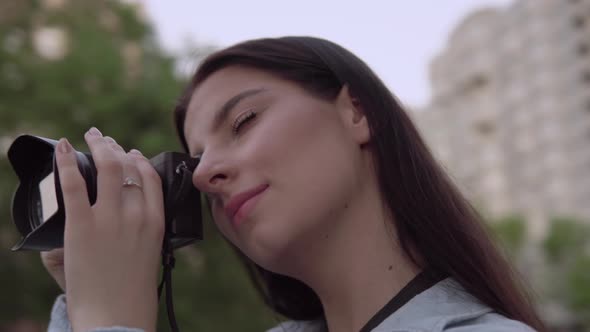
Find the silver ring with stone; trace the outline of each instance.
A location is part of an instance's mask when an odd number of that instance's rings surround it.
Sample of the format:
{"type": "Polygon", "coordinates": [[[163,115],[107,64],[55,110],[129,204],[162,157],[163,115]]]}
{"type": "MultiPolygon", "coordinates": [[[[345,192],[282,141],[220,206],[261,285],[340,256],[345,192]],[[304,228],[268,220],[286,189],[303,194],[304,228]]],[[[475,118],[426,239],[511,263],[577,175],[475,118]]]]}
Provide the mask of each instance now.
{"type": "Polygon", "coordinates": [[[131,177],[126,177],[122,185],[124,187],[134,186],[140,189],[143,187],[136,181],[131,177]]]}

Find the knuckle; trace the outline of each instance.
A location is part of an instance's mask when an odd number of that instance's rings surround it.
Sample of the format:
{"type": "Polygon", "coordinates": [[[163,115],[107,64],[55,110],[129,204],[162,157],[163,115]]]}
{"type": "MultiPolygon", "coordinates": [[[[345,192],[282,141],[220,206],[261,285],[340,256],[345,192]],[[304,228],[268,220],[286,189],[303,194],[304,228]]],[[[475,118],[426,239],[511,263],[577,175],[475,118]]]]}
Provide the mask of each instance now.
{"type": "Polygon", "coordinates": [[[152,165],[146,160],[144,161],[138,162],[137,166],[140,171],[145,177],[149,181],[151,181],[159,185],[161,185],[161,179],[159,175],[152,165]]]}
{"type": "Polygon", "coordinates": [[[115,150],[117,152],[123,154],[125,154],[125,152],[123,148],[118,144],[117,143],[113,143],[112,145],[111,143],[111,148],[115,150]]]}
{"type": "Polygon", "coordinates": [[[137,164],[136,160],[135,160],[129,156],[128,155],[124,155],[123,158],[123,162],[125,166],[126,167],[137,168],[137,164]]]}
{"type": "Polygon", "coordinates": [[[79,173],[78,168],[76,163],[72,161],[73,162],[63,163],[59,166],[58,171],[60,175],[61,181],[66,181],[71,179],[72,175],[75,175],[77,171],[79,173]]]}
{"type": "Polygon", "coordinates": [[[115,140],[112,137],[108,136],[104,136],[104,140],[110,144],[117,144],[115,140]]]}
{"type": "Polygon", "coordinates": [[[109,143],[110,148],[114,150],[116,152],[122,152],[124,151],[122,147],[121,147],[116,143],[109,143]]]}
{"type": "Polygon", "coordinates": [[[63,172],[60,174],[61,182],[61,186],[62,192],[66,193],[67,194],[77,194],[82,193],[82,192],[84,188],[82,184],[77,181],[77,179],[76,174],[71,174],[71,172],[63,172]]]}
{"type": "Polygon", "coordinates": [[[105,171],[110,172],[117,173],[122,172],[123,168],[123,166],[120,160],[114,157],[107,157],[97,161],[97,163],[99,168],[105,171]]]}
{"type": "Polygon", "coordinates": [[[62,192],[66,194],[77,194],[81,193],[81,186],[77,183],[73,183],[75,182],[67,181],[69,182],[62,183],[61,186],[62,192]]]}

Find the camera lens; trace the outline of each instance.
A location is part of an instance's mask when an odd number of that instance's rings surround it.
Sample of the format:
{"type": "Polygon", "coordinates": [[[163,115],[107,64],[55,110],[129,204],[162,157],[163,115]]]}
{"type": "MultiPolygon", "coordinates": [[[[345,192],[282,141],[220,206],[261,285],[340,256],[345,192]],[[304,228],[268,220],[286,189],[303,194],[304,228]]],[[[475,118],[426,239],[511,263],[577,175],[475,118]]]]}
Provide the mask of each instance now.
{"type": "MultiPolygon", "coordinates": [[[[28,135],[22,135],[15,140],[8,151],[8,157],[20,181],[13,197],[12,214],[16,226],[23,237],[13,250],[27,249],[32,250],[48,250],[63,246],[65,219],[64,204],[55,157],[56,140],[28,135]]],[[[192,185],[192,173],[200,160],[191,157],[184,153],[172,152],[163,152],[149,160],[162,180],[166,229],[166,237],[169,238],[172,249],[182,247],[202,238],[202,224],[200,198],[200,192],[192,185]]],[[[97,197],[97,171],[91,154],[87,152],[76,152],[78,169],[85,182],[90,205],[95,204],[97,197]]]]}
{"type": "Polygon", "coordinates": [[[51,171],[42,172],[43,175],[39,177],[38,181],[33,181],[31,184],[33,188],[31,188],[30,207],[31,205],[30,218],[31,227],[33,230],[51,218],[58,210],[58,205],[55,182],[55,174],[51,171]]]}

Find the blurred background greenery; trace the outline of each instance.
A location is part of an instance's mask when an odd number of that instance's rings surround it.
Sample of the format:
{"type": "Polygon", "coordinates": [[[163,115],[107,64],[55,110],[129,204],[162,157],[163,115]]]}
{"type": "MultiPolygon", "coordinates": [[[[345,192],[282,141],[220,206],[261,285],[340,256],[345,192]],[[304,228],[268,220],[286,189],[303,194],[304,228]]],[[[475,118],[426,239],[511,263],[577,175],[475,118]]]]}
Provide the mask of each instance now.
{"type": "MultiPolygon", "coordinates": [[[[53,138],[66,137],[80,150],[86,150],[81,136],[91,126],[96,126],[107,135],[112,136],[126,149],[137,148],[150,157],[163,150],[176,150],[180,148],[173,129],[171,111],[186,79],[176,72],[178,56],[172,56],[163,51],[155,40],[154,29],[134,5],[119,1],[99,1],[81,0],[59,5],[63,1],[0,0],[0,176],[0,284],[2,288],[0,299],[0,331],[41,331],[46,329],[51,305],[60,291],[43,268],[37,252],[10,252],[9,248],[19,240],[10,217],[11,197],[17,182],[6,158],[6,150],[17,134],[26,133],[53,138]]],[[[230,248],[214,229],[210,221],[205,222],[206,241],[179,250],[176,268],[173,275],[175,307],[179,325],[184,331],[263,331],[281,319],[264,307],[230,248]]],[[[567,322],[559,322],[552,315],[544,316],[553,327],[568,326],[570,331],[590,329],[590,249],[588,224],[569,218],[554,218],[549,231],[542,243],[542,252],[532,254],[526,239],[527,221],[517,215],[490,222],[490,227],[509,258],[515,262],[526,278],[530,265],[542,265],[542,277],[536,277],[530,284],[538,297],[537,302],[564,311],[567,322]]],[[[215,48],[208,45],[191,45],[187,52],[197,59],[215,48]]],[[[159,330],[166,331],[168,322],[162,305],[159,330]]]]}

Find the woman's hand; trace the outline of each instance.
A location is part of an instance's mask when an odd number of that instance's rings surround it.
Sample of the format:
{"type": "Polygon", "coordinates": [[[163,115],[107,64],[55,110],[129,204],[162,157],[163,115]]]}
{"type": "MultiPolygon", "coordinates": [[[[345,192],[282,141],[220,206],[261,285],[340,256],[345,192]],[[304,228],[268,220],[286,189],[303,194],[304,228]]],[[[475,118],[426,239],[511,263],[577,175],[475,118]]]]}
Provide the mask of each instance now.
{"type": "Polygon", "coordinates": [[[139,328],[149,331],[155,331],[157,315],[157,293],[158,273],[164,230],[163,195],[159,176],[148,160],[137,151],[127,153],[111,138],[102,136],[97,129],[93,128],[84,135],[97,168],[97,201],[90,207],[86,186],[78,168],[73,147],[64,139],[60,140],[57,149],[57,162],[64,199],[66,218],[64,238],[64,272],[68,314],[75,331],[84,331],[94,328],[118,325],[139,328]],[[139,185],[123,185],[126,179],[130,179],[139,185]]]}
{"type": "Polygon", "coordinates": [[[41,252],[41,257],[43,264],[49,273],[55,280],[64,293],[66,289],[64,266],[64,252],[63,248],[60,248],[45,252],[41,252]]]}

